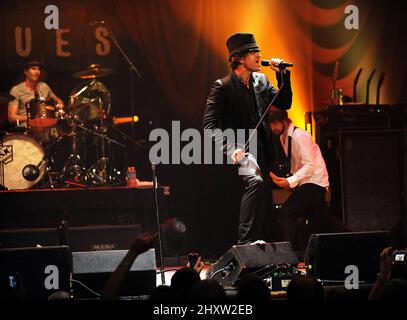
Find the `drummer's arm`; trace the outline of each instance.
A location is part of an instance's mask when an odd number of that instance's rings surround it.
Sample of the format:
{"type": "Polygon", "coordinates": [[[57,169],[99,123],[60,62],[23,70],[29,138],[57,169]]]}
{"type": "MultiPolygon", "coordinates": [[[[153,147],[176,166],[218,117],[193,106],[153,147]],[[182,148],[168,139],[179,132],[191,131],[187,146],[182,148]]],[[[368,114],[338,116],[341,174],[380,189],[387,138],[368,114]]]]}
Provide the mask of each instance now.
{"type": "Polygon", "coordinates": [[[64,102],[58,97],[54,94],[50,97],[52,98],[56,101],[58,105],[60,105],[63,109],[64,105],[64,102]]]}
{"type": "Polygon", "coordinates": [[[27,121],[27,116],[26,114],[22,115],[18,115],[18,104],[17,104],[14,102],[10,102],[8,105],[8,121],[11,123],[15,123],[19,121],[27,121]]]}

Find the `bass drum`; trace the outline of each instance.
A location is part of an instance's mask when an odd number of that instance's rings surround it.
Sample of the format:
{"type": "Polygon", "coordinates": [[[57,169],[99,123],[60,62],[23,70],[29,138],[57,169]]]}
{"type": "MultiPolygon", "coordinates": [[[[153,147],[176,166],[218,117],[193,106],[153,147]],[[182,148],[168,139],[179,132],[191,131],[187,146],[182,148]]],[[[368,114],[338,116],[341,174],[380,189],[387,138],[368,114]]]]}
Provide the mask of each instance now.
{"type": "Polygon", "coordinates": [[[9,189],[27,189],[32,187],[38,183],[43,177],[45,173],[47,164],[44,151],[41,145],[37,140],[25,133],[18,133],[5,135],[0,142],[0,184],[9,189]]]}

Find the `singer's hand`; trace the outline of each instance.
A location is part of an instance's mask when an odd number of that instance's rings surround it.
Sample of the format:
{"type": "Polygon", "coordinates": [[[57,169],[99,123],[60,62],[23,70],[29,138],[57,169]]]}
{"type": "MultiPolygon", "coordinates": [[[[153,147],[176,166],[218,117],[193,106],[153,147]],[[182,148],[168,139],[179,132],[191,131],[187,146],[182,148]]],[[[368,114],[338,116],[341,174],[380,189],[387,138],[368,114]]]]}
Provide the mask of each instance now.
{"type": "Polygon", "coordinates": [[[250,153],[246,153],[241,149],[237,149],[232,153],[231,158],[234,163],[235,164],[239,163],[243,158],[249,154],[250,153]]]}
{"type": "Polygon", "coordinates": [[[281,65],[279,64],[285,61],[284,60],[279,58],[271,58],[270,63],[270,68],[276,72],[282,72],[286,71],[283,69],[281,69],[277,66],[281,65]]]}

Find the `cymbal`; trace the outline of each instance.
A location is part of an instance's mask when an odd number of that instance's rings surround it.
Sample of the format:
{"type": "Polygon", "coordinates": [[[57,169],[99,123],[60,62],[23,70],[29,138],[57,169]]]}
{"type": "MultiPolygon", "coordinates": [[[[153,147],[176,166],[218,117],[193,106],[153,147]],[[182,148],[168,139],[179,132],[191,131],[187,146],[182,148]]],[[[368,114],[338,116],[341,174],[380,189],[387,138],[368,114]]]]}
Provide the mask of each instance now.
{"type": "Polygon", "coordinates": [[[89,66],[84,70],[73,74],[74,79],[75,78],[86,79],[91,79],[103,77],[111,74],[115,72],[112,69],[108,68],[101,67],[101,65],[99,64],[92,64],[89,66]]]}
{"type": "Polygon", "coordinates": [[[14,96],[7,94],[0,93],[0,104],[6,104],[10,101],[14,100],[15,98],[14,96]]]}

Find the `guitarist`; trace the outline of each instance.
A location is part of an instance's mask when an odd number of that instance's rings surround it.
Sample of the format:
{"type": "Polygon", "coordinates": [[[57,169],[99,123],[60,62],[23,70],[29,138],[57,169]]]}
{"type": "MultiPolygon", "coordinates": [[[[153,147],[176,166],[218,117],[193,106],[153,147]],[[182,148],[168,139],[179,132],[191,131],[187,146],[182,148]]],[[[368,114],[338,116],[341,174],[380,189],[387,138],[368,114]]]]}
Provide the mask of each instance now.
{"type": "Polygon", "coordinates": [[[344,232],[349,231],[345,226],[328,214],[325,202],[325,194],[329,187],[329,178],[325,163],[319,147],[314,141],[309,133],[302,129],[294,126],[285,110],[274,109],[269,114],[269,126],[274,136],[278,137],[286,155],[289,156],[290,171],[292,175],[288,177],[280,177],[270,170],[270,177],[276,185],[282,188],[293,191],[281,208],[282,218],[282,233],[284,240],[290,241],[295,249],[295,238],[297,218],[309,218],[313,233],[326,232],[344,232]]]}

